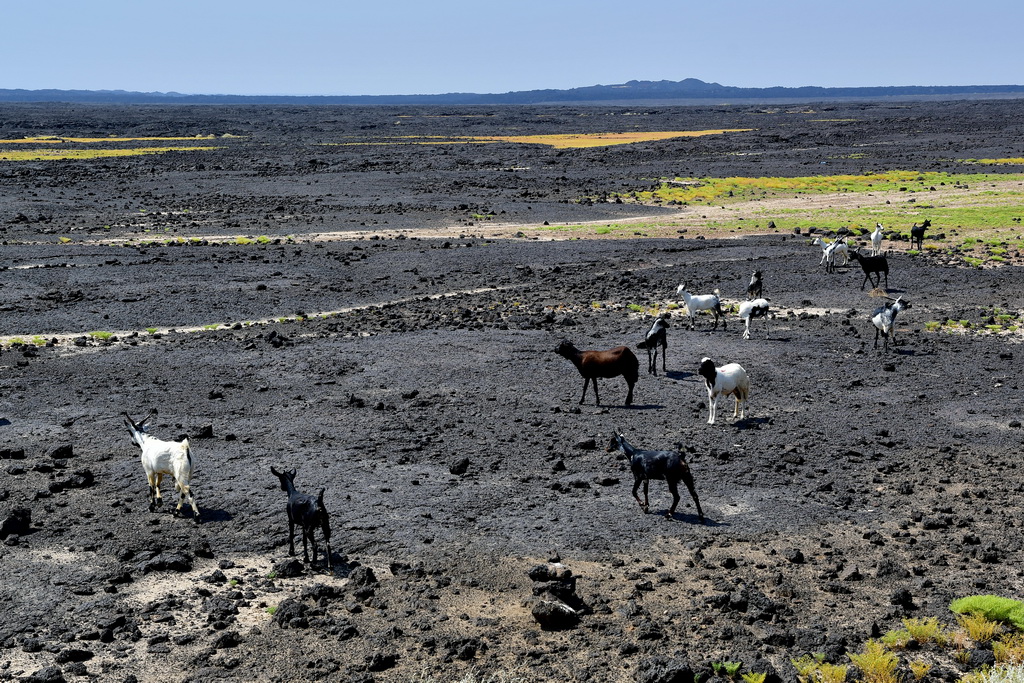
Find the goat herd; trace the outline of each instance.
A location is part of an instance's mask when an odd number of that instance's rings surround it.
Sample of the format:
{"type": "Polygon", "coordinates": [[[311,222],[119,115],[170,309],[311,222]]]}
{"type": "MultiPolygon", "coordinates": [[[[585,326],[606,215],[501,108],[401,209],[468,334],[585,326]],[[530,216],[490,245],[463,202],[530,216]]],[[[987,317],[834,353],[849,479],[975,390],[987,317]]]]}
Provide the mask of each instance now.
{"type": "MultiPolygon", "coordinates": [[[[645,451],[630,446],[617,428],[608,449],[619,450],[629,459],[634,477],[633,496],[646,513],[649,507],[647,496],[649,479],[666,479],[674,501],[666,515],[671,518],[679,501],[677,483],[682,480],[689,490],[702,523],[704,518],[693,484],[692,476],[681,451],[645,451]],[[637,492],[641,482],[644,487],[644,502],[640,501],[637,492]]],[[[555,352],[571,361],[585,381],[579,404],[584,402],[589,384],[593,383],[596,404],[600,405],[598,378],[624,377],[628,387],[625,405],[632,405],[634,388],[639,376],[639,362],[628,346],[620,346],[607,350],[579,350],[567,339],[561,341],[555,352]]],[[[827,243],[822,237],[815,237],[812,244],[822,248],[821,266],[834,273],[837,258],[842,258],[842,267],[854,259],[866,275],[860,290],[870,281],[873,289],[880,286],[884,277],[887,290],[889,269],[887,257],[882,253],[883,226],[876,222],[876,228],[870,235],[871,255],[861,255],[859,248],[851,250],[844,236],[827,243]]],[[[701,358],[697,373],[704,379],[708,395],[709,424],[715,424],[718,398],[731,396],[735,398],[734,417],[744,418],[750,386],[748,374],[738,362],[716,367],[712,358],[701,358]]],[[[763,272],[755,270],[747,287],[747,299],[738,305],[738,316],[745,324],[743,340],[749,339],[751,319],[763,318],[768,336],[769,301],[763,297],[763,272]]],[[[714,317],[712,330],[716,330],[720,319],[724,331],[727,324],[718,288],[712,294],[698,295],[690,293],[685,282],[675,290],[683,299],[683,308],[693,330],[696,313],[706,311],[714,317]]],[[[663,370],[667,372],[665,353],[667,349],[668,312],[657,317],[645,337],[637,346],[648,353],[648,374],[657,375],[657,358],[660,350],[663,370]]],[[[875,309],[870,316],[876,331],[874,345],[877,349],[879,336],[883,336],[886,353],[891,337],[895,342],[895,322],[897,315],[912,305],[899,297],[875,309]]],[[[911,230],[911,242],[921,248],[925,230],[932,224],[926,219],[921,225],[915,224],[911,230]]]]}
{"type": "MultiPolygon", "coordinates": [[[[138,423],[124,412],[125,422],[132,440],[141,450],[141,460],[149,485],[149,510],[154,511],[163,504],[159,486],[164,476],[172,477],[179,498],[174,514],[180,516],[184,503],[189,503],[196,523],[201,518],[191,487],[191,478],[195,463],[187,438],[177,442],[160,440],[148,434],[149,423],[158,413],[153,410],[138,423]]],[[[699,518],[703,523],[704,517],[695,489],[692,475],[680,449],[669,451],[639,450],[628,443],[617,428],[607,449],[623,453],[629,461],[634,478],[633,495],[645,513],[649,510],[648,485],[650,479],[666,480],[673,500],[666,517],[672,517],[680,499],[677,489],[679,481],[684,483],[694,501],[699,518]],[[645,489],[643,502],[637,494],[641,483],[645,489]]],[[[281,472],[271,466],[271,473],[279,478],[281,489],[288,494],[289,554],[295,555],[294,541],[296,525],[301,529],[304,560],[309,563],[308,545],[312,545],[312,562],[317,560],[318,548],[314,533],[318,527],[323,534],[328,568],[332,568],[329,515],[324,503],[324,488],[316,497],[298,491],[294,486],[295,469],[281,472]]],[[[584,379],[581,405],[592,381],[596,403],[600,405],[598,380],[623,376],[629,388],[624,404],[632,405],[634,387],[639,377],[639,361],[627,345],[605,350],[579,350],[568,340],[562,340],[555,352],[571,361],[584,379]]],[[[701,358],[697,372],[704,380],[708,394],[709,424],[715,424],[718,397],[734,396],[734,417],[744,418],[750,385],[746,370],[736,362],[717,367],[709,357],[701,358]]],[[[834,271],[836,258],[842,256],[844,266],[851,259],[858,261],[865,274],[865,281],[878,287],[884,274],[888,287],[888,263],[880,248],[883,227],[879,224],[871,235],[872,255],[860,255],[858,250],[851,251],[842,237],[828,244],[818,236],[813,243],[822,247],[822,262],[828,272],[834,271]],[[877,274],[877,282],[870,279],[877,274]]],[[[769,301],[763,297],[763,273],[755,270],[746,289],[747,299],[739,304],[738,315],[745,325],[743,340],[749,339],[751,319],[762,318],[768,335],[769,301]]],[[[719,290],[707,295],[691,295],[685,283],[677,288],[692,330],[697,312],[706,311],[714,316],[713,329],[717,329],[720,318],[724,330],[727,324],[719,290]]],[[[658,317],[637,347],[648,351],[648,374],[657,375],[657,359],[660,351],[663,371],[668,371],[665,354],[667,348],[668,312],[658,317]]],[[[871,319],[876,329],[875,348],[880,334],[884,337],[886,352],[890,337],[895,338],[895,316],[911,304],[898,298],[874,311],[871,319]]],[[[919,244],[929,220],[921,226],[914,225],[912,236],[919,244]]]]}

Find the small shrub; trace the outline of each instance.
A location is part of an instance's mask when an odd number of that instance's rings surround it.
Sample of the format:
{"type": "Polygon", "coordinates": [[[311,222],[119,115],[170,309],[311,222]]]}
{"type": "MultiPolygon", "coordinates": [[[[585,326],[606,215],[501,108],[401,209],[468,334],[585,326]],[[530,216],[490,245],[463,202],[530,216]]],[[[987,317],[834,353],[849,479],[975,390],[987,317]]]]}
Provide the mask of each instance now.
{"type": "Polygon", "coordinates": [[[267,244],[271,242],[271,238],[265,235],[260,235],[260,236],[256,238],[256,242],[260,244],[267,244]]]}
{"type": "Polygon", "coordinates": [[[913,660],[908,664],[915,681],[920,681],[930,672],[932,665],[921,660],[913,660]]]}
{"type": "Polygon", "coordinates": [[[637,312],[644,312],[644,307],[640,305],[636,304],[628,304],[627,307],[630,311],[637,312]]]}
{"type": "Polygon", "coordinates": [[[100,340],[107,340],[114,336],[112,332],[106,331],[92,331],[87,333],[94,338],[100,340]]]}
{"type": "Polygon", "coordinates": [[[746,683],[765,683],[767,675],[765,673],[753,672],[748,672],[741,676],[742,680],[746,683]]]}
{"type": "Polygon", "coordinates": [[[145,331],[152,335],[156,333],[159,329],[155,327],[147,327],[149,328],[145,328],[145,331]]]}
{"type": "Polygon", "coordinates": [[[906,647],[913,638],[911,634],[908,630],[895,630],[885,633],[880,639],[883,644],[888,647],[894,649],[902,649],[906,647]]]}
{"type": "Polygon", "coordinates": [[[945,644],[947,637],[946,629],[938,622],[937,618],[931,617],[919,619],[904,619],[903,623],[909,635],[919,644],[925,644],[933,641],[940,646],[945,644]]]}
{"type": "Polygon", "coordinates": [[[1009,664],[1020,665],[1024,664],[1024,634],[1011,634],[998,641],[993,642],[993,653],[998,664],[1009,664]]]}
{"type": "Polygon", "coordinates": [[[993,639],[1000,631],[1000,623],[989,619],[981,613],[970,613],[968,614],[958,614],[958,620],[962,628],[972,640],[978,643],[987,643],[993,639]]]}
{"type": "Polygon", "coordinates": [[[885,646],[878,640],[868,640],[865,645],[864,653],[848,655],[854,665],[861,671],[864,683],[899,683],[899,677],[897,673],[898,659],[895,654],[887,650],[885,646]]]}
{"type": "Polygon", "coordinates": [[[253,243],[253,240],[243,236],[239,236],[234,239],[234,244],[241,246],[250,245],[253,243]]]}
{"type": "Polygon", "coordinates": [[[278,606],[268,606],[266,609],[267,613],[272,616],[277,612],[278,606]]]}
{"type": "Polygon", "coordinates": [[[924,326],[926,331],[932,331],[932,332],[936,331],[941,328],[942,323],[938,321],[927,321],[924,326]]]}

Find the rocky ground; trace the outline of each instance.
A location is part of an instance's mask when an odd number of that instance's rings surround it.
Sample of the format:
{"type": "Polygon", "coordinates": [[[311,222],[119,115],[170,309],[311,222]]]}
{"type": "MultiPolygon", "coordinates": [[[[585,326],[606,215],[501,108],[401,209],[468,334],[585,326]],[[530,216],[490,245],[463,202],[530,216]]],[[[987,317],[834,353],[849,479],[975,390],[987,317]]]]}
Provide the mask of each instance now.
{"type": "MultiPolygon", "coordinates": [[[[485,212],[508,224],[610,219],[671,210],[575,199],[643,188],[664,175],[789,175],[899,168],[950,170],[951,159],[1019,156],[1020,118],[1016,101],[626,110],[575,108],[469,110],[4,106],[0,137],[231,134],[222,150],[75,162],[2,162],[0,325],[0,577],[0,679],[147,681],[266,680],[457,681],[468,675],[524,680],[687,681],[722,659],[793,681],[792,656],[822,651],[832,662],[907,615],[947,616],[949,600],[972,593],[1021,594],[1020,335],[925,331],[925,322],[950,318],[984,325],[995,306],[1019,315],[1024,283],[1017,266],[977,270],[898,251],[891,256],[890,294],[911,299],[889,353],[874,350],[870,312],[880,301],[861,290],[859,269],[826,274],[806,237],[783,233],[728,239],[633,239],[578,241],[482,238],[473,232],[485,212]],[[621,379],[602,381],[602,405],[578,404],[583,381],[554,348],[565,337],[584,349],[636,344],[683,280],[737,304],[752,270],[761,269],[776,317],[745,341],[737,318],[715,332],[704,318],[693,331],[674,313],[665,373],[641,376],[631,408],[621,379]],[[201,522],[149,510],[144,473],[119,414],[141,415],[157,407],[154,436],[192,439],[201,522]],[[553,150],[520,145],[324,146],[383,135],[473,135],[634,129],[757,128],[750,133],[587,150],[553,150]],[[652,514],[636,507],[627,463],[604,448],[616,426],[638,447],[684,448],[707,519],[702,525],[686,496],[671,520],[664,483],[651,483],[652,514]],[[334,570],[292,562],[288,555],[285,500],[269,466],[296,468],[299,488],[324,494],[332,516],[334,570]],[[744,365],[752,380],[750,415],[736,422],[727,407],[707,426],[706,393],[695,372],[702,356],[744,365]],[[538,604],[557,600],[576,608],[572,623],[548,625],[538,604]],[[392,237],[399,228],[434,229],[443,238],[392,237]],[[268,236],[244,245],[214,239],[239,234],[268,236]]],[[[939,666],[931,677],[954,681],[959,672],[939,666]]]]}

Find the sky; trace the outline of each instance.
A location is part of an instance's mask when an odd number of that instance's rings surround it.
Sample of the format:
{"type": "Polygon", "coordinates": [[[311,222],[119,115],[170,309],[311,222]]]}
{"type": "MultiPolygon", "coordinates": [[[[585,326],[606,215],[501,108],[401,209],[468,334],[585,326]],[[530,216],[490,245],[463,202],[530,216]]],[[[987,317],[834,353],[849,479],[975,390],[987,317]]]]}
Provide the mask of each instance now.
{"type": "Polygon", "coordinates": [[[156,3],[145,0],[39,0],[4,4],[2,15],[5,29],[0,45],[0,89],[67,89],[257,95],[382,95],[462,92],[485,93],[616,84],[632,80],[682,80],[689,77],[730,86],[753,87],[1024,84],[1024,3],[1019,0],[856,0],[732,0],[728,2],[589,0],[395,0],[354,2],[350,0],[176,0],[156,3]]]}

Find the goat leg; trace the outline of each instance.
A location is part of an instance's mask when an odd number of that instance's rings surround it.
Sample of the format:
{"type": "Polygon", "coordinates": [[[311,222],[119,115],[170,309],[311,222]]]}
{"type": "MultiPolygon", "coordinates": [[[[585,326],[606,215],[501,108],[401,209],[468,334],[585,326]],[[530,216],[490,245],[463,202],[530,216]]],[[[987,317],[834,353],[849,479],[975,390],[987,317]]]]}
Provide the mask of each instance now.
{"type": "Polygon", "coordinates": [[[295,523],[290,513],[289,515],[289,555],[292,556],[296,555],[294,544],[295,527],[295,523]]]}
{"type": "Polygon", "coordinates": [[[304,559],[304,563],[309,564],[309,558],[307,544],[307,540],[308,532],[305,526],[303,524],[302,529],[302,537],[303,549],[304,553],[303,555],[304,559]]]}
{"type": "Polygon", "coordinates": [[[674,479],[668,478],[668,487],[673,499],[672,504],[666,514],[666,519],[672,519],[677,506],[680,500],[680,496],[677,489],[677,483],[674,479]]]}
{"type": "Polygon", "coordinates": [[[696,507],[699,519],[703,524],[704,520],[704,516],[695,488],[692,473],[687,466],[682,475],[682,480],[687,488],[696,507]]]}
{"type": "Polygon", "coordinates": [[[646,482],[638,477],[635,481],[632,493],[636,501],[641,508],[645,513],[648,511],[647,506],[642,502],[637,493],[641,484],[646,482]]]}
{"type": "Polygon", "coordinates": [[[598,382],[596,377],[592,378],[593,389],[594,389],[596,405],[598,406],[602,405],[600,403],[598,386],[598,382]]]}

